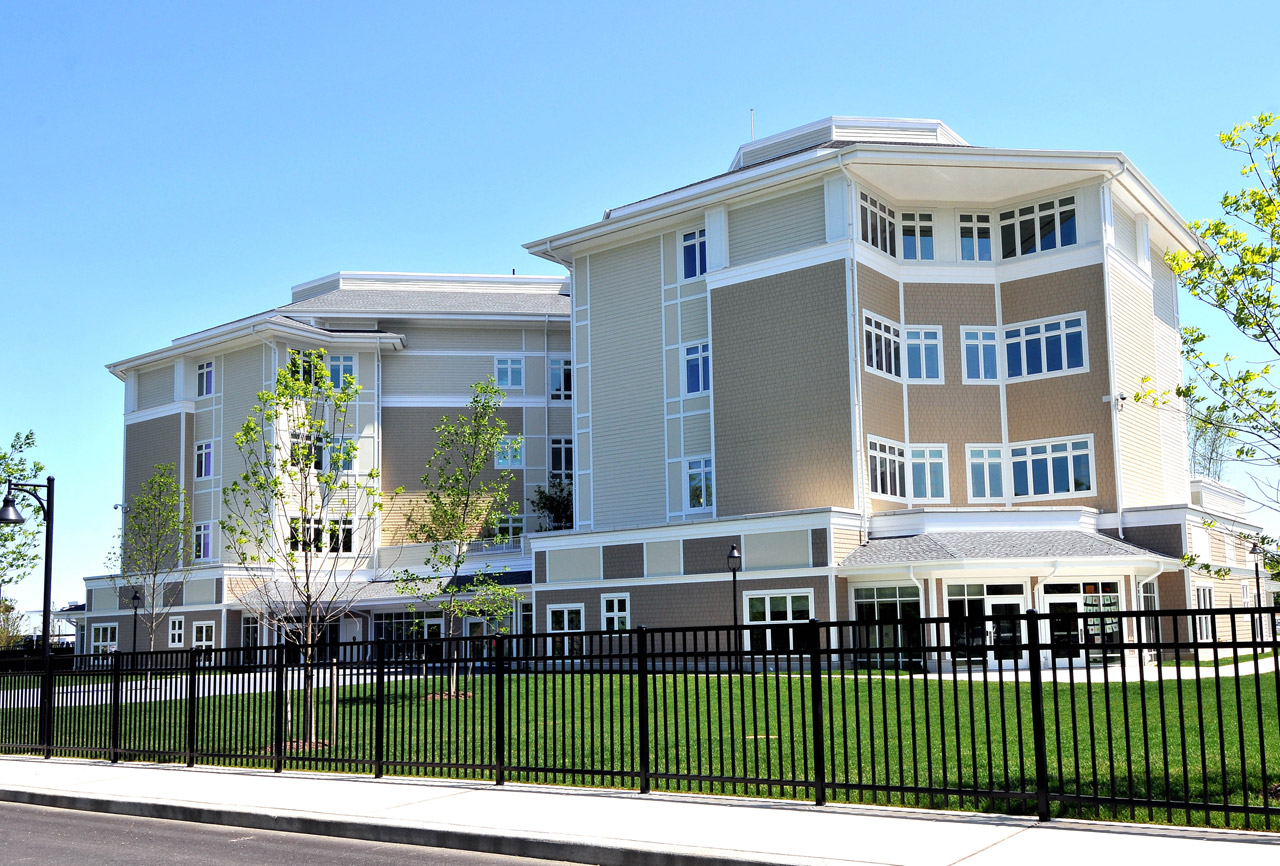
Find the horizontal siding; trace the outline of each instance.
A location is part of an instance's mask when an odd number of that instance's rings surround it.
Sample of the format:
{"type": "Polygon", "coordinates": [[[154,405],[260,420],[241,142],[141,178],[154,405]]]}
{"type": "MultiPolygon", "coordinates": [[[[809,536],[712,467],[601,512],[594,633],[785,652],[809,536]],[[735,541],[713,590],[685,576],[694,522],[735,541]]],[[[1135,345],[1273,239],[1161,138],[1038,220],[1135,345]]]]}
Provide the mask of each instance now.
{"type": "MultiPolygon", "coordinates": [[[[1112,267],[1110,277],[1116,350],[1116,387],[1120,393],[1131,395],[1143,387],[1140,380],[1157,372],[1152,298],[1148,289],[1119,269],[1112,267]]],[[[1119,412],[1118,421],[1124,506],[1129,507],[1161,504],[1165,501],[1163,440],[1161,418],[1162,410],[1149,404],[1130,401],[1119,412]]]]}
{"type": "Polygon", "coordinates": [[[776,157],[791,153],[826,142],[830,139],[831,131],[829,127],[823,126],[813,131],[802,135],[786,137],[774,142],[755,147],[744,153],[742,157],[742,167],[748,167],[776,157]]]}
{"type": "Polygon", "coordinates": [[[142,410],[166,405],[174,401],[174,368],[171,364],[157,369],[145,371],[138,374],[137,391],[137,409],[142,410]]]}
{"type": "Polygon", "coordinates": [[[1122,206],[1117,201],[1113,207],[1114,223],[1115,245],[1130,261],[1137,262],[1137,229],[1135,217],[1122,206]]]}
{"type": "Polygon", "coordinates": [[[489,355],[451,356],[389,355],[383,361],[383,396],[452,394],[469,395],[471,385],[494,375],[494,357],[489,355]]]}
{"type": "Polygon", "coordinates": [[[460,351],[490,352],[495,351],[521,351],[523,347],[522,331],[518,329],[440,328],[406,327],[400,328],[393,322],[381,322],[382,326],[404,335],[407,349],[413,350],[460,351]]]}
{"type": "Polygon", "coordinates": [[[728,211],[728,240],[730,265],[738,265],[825,243],[826,236],[824,187],[817,186],[728,211]]]}

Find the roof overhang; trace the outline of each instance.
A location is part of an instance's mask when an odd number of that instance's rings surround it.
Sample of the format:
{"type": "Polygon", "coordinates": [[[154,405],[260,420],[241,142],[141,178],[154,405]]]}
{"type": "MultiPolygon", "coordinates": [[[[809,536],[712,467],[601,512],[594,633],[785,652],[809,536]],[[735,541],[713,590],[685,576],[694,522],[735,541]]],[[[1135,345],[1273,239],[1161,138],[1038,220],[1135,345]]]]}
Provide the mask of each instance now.
{"type": "Polygon", "coordinates": [[[1044,557],[943,559],[889,564],[869,564],[837,567],[837,575],[845,577],[958,577],[975,580],[990,577],[1071,577],[1135,575],[1143,579],[1183,568],[1181,560],[1154,555],[1148,556],[1069,557],[1063,558],[1044,557]]]}

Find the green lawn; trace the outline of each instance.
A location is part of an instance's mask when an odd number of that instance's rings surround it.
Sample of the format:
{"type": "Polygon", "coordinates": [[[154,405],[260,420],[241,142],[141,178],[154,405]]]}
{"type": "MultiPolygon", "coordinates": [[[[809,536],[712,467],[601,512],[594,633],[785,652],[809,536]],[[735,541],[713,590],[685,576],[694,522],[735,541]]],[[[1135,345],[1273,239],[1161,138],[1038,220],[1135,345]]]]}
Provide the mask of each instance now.
{"type": "MultiPolygon", "coordinates": [[[[1225,814],[1214,806],[1263,806],[1263,748],[1268,768],[1266,788],[1280,783],[1280,720],[1276,674],[1251,677],[1144,683],[1045,684],[1044,697],[1051,790],[1072,796],[1105,798],[1107,804],[1054,803],[1054,815],[1178,823],[1263,827],[1261,815],[1225,814]],[[1120,798],[1171,800],[1179,807],[1129,807],[1120,798]]],[[[877,673],[822,676],[829,800],[1034,813],[1034,773],[1030,689],[1027,683],[916,677],[877,673]],[[944,788],[948,794],[918,795],[903,788],[944,788]]],[[[814,771],[809,677],[782,673],[728,676],[655,674],[648,678],[652,788],[809,799],[814,771]]],[[[622,674],[510,674],[506,681],[508,780],[633,788],[639,784],[638,680],[622,674]]],[[[448,684],[438,676],[410,676],[387,679],[384,723],[387,774],[492,778],[493,680],[485,675],[464,680],[464,699],[439,697],[448,684]]],[[[286,768],[321,771],[372,771],[375,726],[374,685],[354,682],[316,690],[318,744],[293,742],[286,749],[286,768]]],[[[200,763],[271,767],[274,694],[266,692],[198,700],[196,747],[200,763]]],[[[171,697],[122,707],[125,760],[182,760],[186,747],[186,701],[171,697]]],[[[104,756],[109,745],[110,708],[60,707],[54,719],[61,753],[104,756]]],[[[0,743],[30,742],[34,738],[35,710],[0,710],[0,743]]],[[[301,739],[302,692],[289,691],[290,741],[301,739]]],[[[1280,808],[1280,789],[1264,800],[1272,810],[1280,808]]]]}

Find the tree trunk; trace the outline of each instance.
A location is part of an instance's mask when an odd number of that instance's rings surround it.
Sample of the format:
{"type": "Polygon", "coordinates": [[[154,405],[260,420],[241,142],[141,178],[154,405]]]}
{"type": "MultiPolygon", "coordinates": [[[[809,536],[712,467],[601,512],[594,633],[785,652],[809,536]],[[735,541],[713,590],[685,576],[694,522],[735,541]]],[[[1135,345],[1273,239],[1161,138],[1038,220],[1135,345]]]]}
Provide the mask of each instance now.
{"type": "Polygon", "coordinates": [[[302,651],[303,675],[303,703],[301,741],[308,746],[315,743],[315,694],[313,661],[315,628],[312,616],[308,613],[306,621],[302,651]]]}

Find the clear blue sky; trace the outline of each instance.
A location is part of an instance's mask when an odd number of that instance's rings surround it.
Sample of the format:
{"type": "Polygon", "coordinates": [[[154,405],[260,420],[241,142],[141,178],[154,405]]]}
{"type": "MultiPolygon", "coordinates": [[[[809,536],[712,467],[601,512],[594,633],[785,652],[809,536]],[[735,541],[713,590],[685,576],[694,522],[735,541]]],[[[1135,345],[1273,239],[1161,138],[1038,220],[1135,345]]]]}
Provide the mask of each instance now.
{"type": "MultiPolygon", "coordinates": [[[[100,573],[117,525],[120,494],[123,387],[102,365],[166,344],[172,338],[283,303],[291,285],[338,270],[555,273],[551,265],[526,255],[519,243],[596,220],[603,210],[723,171],[748,132],[749,108],[761,136],[833,114],[942,118],[974,145],[1124,150],[1186,218],[1214,215],[1220,193],[1236,182],[1235,160],[1218,149],[1216,132],[1280,104],[1280,73],[1273,59],[1280,4],[1103,3],[785,4],[652,2],[615,10],[611,4],[236,3],[232,4],[7,2],[0,3],[0,248],[6,369],[0,383],[0,438],[32,427],[41,439],[38,455],[58,479],[55,603],[83,599],[82,575],[100,573]]],[[[39,605],[38,575],[15,590],[25,608],[39,605]]]]}

